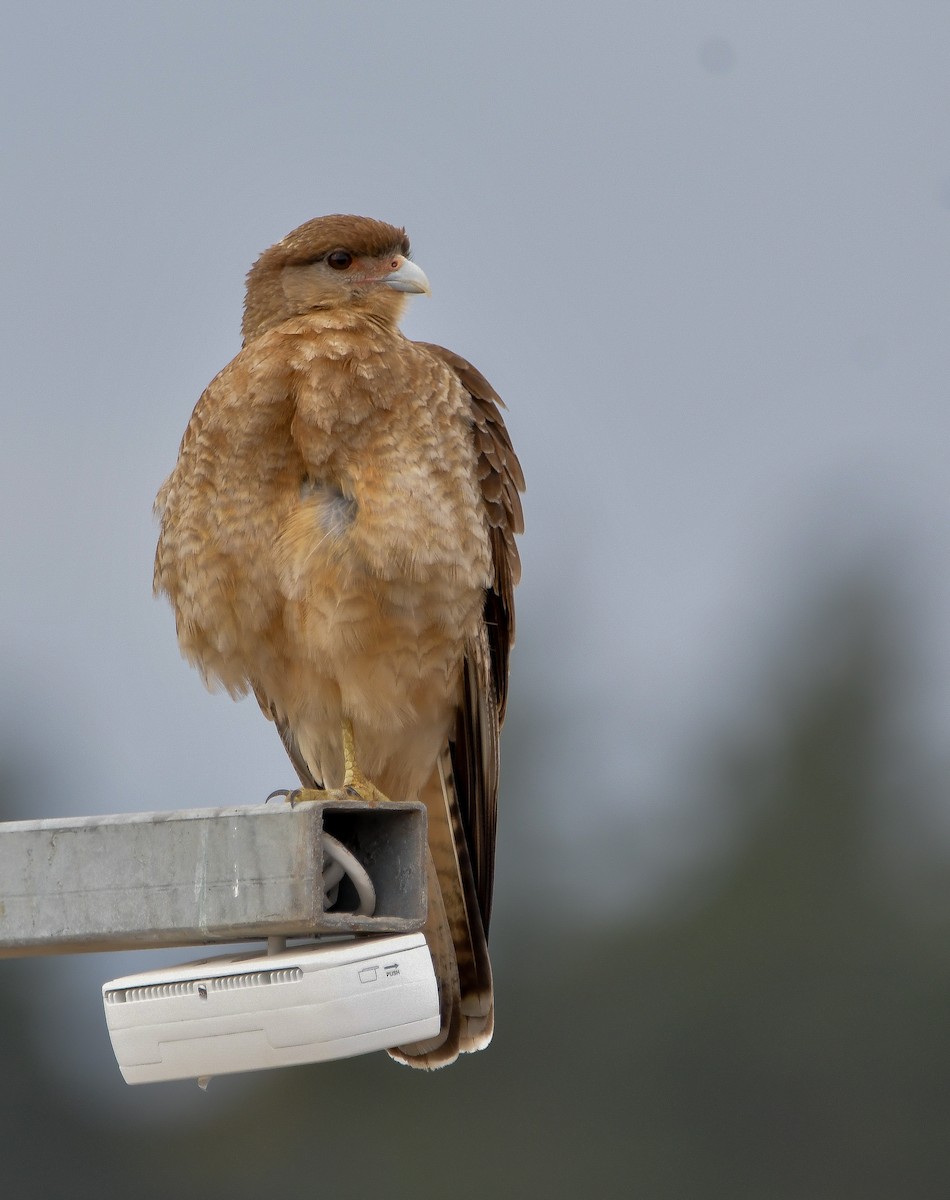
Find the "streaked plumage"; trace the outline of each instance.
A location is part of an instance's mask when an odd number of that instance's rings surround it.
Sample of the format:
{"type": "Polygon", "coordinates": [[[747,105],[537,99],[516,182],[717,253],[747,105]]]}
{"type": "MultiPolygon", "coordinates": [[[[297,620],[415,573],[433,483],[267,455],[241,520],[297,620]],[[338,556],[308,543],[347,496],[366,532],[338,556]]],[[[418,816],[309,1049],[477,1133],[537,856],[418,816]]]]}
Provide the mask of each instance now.
{"type": "Polygon", "coordinates": [[[413,1065],[435,1067],[488,1043],[494,1018],[486,933],[490,914],[498,780],[498,736],[506,704],[509,651],[514,631],[512,592],[520,571],[513,535],[521,531],[521,471],[502,421],[498,396],[471,364],[441,347],[408,341],[396,327],[406,292],[427,290],[425,276],[409,261],[405,231],[366,218],[334,215],[309,222],[263,253],[249,274],[241,353],[210,383],[188,423],[175,469],[159,493],[160,530],[154,586],[173,603],[181,650],[212,686],[220,685],[236,696],[251,690],[276,726],[304,787],[339,787],[343,780],[342,722],[351,720],[359,765],[370,780],[392,799],[423,798],[430,815],[430,906],[427,933],[443,991],[443,1029],[435,1044],[392,1052],[413,1065]]]}

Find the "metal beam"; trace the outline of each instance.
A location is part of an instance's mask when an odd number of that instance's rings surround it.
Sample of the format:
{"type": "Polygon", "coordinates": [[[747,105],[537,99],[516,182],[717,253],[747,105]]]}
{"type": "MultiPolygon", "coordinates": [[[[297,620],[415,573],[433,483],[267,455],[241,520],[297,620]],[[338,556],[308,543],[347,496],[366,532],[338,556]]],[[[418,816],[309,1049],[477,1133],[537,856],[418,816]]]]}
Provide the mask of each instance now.
{"type": "Polygon", "coordinates": [[[410,932],[421,928],[426,910],[425,807],[414,803],[369,804],[336,798],[314,803],[265,805],[0,823],[0,958],[136,948],[198,945],[315,934],[410,932]],[[324,830],[340,841],[363,863],[376,889],[376,915],[360,916],[344,911],[352,899],[344,884],[336,909],[328,911],[324,891],[324,830]]]}

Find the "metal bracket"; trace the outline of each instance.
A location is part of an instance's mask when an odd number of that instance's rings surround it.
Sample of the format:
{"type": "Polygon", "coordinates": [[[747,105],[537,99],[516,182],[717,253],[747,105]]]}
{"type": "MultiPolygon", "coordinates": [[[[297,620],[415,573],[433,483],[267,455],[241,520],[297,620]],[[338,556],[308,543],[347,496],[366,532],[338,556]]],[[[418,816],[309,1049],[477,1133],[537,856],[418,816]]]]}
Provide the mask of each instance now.
{"type": "Polygon", "coordinates": [[[336,798],[296,805],[278,804],[0,823],[0,958],[125,949],[199,945],[320,934],[410,932],[421,929],[426,913],[426,812],[422,803],[369,804],[336,798]],[[346,912],[352,898],[344,881],[335,907],[328,912],[324,888],[323,831],[341,841],[364,865],[375,887],[377,902],[373,917],[346,912]]]}

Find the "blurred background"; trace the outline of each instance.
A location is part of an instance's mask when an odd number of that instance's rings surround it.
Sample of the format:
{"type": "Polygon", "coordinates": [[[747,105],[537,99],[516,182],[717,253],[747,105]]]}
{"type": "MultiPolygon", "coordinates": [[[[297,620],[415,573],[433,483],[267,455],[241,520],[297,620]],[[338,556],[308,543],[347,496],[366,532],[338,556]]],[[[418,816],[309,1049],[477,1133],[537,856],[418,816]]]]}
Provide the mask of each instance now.
{"type": "Polygon", "coordinates": [[[950,757],[950,489],[946,488],[950,363],[950,6],[940,1],[533,3],[39,3],[7,11],[1,45],[0,336],[0,818],[13,819],[256,802],[294,778],[274,733],[253,705],[210,696],[177,655],[171,612],[151,599],[152,504],[198,394],[238,349],[244,272],[262,249],[314,214],[355,211],[406,225],[435,294],[413,301],[405,330],[468,356],[500,390],[529,483],[493,927],[499,1025],[492,1049],[428,1078],[375,1057],[268,1074],[131,1089],[121,1081],[104,1028],[101,982],[170,959],[147,954],[0,962],[0,1175],[5,1196],[257,1197],[263,1194],[725,1197],[782,1200],[946,1196],[950,1187],[950,757]]]}

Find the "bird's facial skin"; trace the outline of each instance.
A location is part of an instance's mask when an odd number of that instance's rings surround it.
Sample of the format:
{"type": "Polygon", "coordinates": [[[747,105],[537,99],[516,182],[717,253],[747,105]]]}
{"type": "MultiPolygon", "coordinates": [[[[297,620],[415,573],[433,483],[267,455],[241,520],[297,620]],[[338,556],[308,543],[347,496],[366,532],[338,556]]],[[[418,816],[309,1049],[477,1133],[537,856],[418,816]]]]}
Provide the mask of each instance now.
{"type": "Polygon", "coordinates": [[[360,257],[341,247],[325,255],[321,260],[332,273],[342,285],[366,287],[385,285],[397,291],[420,294],[430,292],[429,283],[423,271],[401,253],[376,257],[360,257]]]}
{"type": "Polygon", "coordinates": [[[424,294],[430,291],[428,280],[422,270],[400,253],[372,257],[355,255],[342,247],[313,262],[285,266],[280,277],[284,294],[293,309],[298,312],[347,306],[365,307],[398,318],[404,305],[403,295],[393,296],[393,292],[407,294],[424,294]]]}

